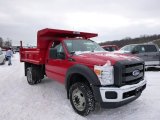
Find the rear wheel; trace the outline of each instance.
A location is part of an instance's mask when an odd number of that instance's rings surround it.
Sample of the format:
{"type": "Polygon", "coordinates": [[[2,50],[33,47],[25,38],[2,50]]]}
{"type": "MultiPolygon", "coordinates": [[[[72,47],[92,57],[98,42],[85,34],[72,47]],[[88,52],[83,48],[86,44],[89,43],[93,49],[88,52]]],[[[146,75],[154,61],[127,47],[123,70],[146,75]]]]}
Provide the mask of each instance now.
{"type": "Polygon", "coordinates": [[[73,108],[77,113],[83,116],[85,116],[89,114],[91,112],[89,111],[94,111],[95,107],[95,102],[94,98],[93,93],[89,87],[90,86],[88,86],[84,83],[76,82],[78,83],[73,84],[70,89],[69,91],[70,97],[70,101],[73,108]]]}
{"type": "Polygon", "coordinates": [[[31,67],[27,68],[27,80],[30,85],[33,85],[41,82],[41,80],[39,76],[38,72],[34,67],[31,67]]]}

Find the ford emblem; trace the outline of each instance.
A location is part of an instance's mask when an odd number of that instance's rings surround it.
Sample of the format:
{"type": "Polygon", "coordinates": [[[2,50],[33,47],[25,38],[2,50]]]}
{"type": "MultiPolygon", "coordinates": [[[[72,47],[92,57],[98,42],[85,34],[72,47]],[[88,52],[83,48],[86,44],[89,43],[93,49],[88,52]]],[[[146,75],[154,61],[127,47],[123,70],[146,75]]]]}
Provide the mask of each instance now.
{"type": "Polygon", "coordinates": [[[137,76],[140,74],[140,70],[134,70],[132,73],[132,75],[136,77],[137,76]]]}

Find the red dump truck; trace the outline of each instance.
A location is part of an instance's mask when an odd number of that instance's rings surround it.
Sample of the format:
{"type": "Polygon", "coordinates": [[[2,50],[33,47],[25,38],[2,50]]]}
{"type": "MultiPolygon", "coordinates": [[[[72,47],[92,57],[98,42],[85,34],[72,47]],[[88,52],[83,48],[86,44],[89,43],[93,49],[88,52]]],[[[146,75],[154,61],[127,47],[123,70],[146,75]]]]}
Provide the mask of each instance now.
{"type": "Polygon", "coordinates": [[[23,48],[21,42],[20,55],[20,61],[24,63],[24,67],[25,75],[29,84],[32,85],[42,82],[40,81],[46,76],[51,79],[57,80],[58,81],[65,85],[67,98],[70,99],[71,104],[74,110],[80,115],[85,116],[95,109],[95,104],[98,103],[104,108],[111,108],[118,107],[127,103],[131,102],[139,97],[146,86],[146,81],[144,78],[144,61],[136,57],[118,54],[112,53],[107,52],[96,43],[89,39],[98,35],[94,33],[78,32],[74,31],[51,29],[47,29],[49,28],[38,31],[37,38],[37,48],[23,48]]]}

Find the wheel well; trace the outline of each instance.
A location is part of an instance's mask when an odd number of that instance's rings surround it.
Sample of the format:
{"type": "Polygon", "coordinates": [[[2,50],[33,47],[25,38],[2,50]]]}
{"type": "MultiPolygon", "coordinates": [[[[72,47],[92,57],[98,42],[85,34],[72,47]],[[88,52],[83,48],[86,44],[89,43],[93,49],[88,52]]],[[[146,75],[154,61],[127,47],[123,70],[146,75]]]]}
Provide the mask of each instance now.
{"type": "MultiPolygon", "coordinates": [[[[72,85],[77,82],[81,82],[87,84],[87,86],[89,86],[91,88],[90,84],[88,80],[82,75],[81,74],[75,73],[76,74],[72,74],[68,80],[67,89],[67,98],[69,98],[69,90],[72,85]]],[[[91,90],[92,90],[93,89],[91,89],[91,90]]]]}
{"type": "Polygon", "coordinates": [[[34,68],[35,69],[41,73],[39,74],[45,75],[45,65],[37,65],[26,62],[25,61],[24,65],[25,77],[27,74],[27,68],[30,67],[34,68]]]}

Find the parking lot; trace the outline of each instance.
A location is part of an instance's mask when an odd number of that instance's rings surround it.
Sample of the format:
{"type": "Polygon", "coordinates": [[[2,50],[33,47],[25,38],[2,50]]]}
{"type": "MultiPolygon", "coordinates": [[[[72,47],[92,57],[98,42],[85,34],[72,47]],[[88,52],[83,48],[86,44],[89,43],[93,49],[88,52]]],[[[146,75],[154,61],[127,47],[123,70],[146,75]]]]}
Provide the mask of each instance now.
{"type": "Polygon", "coordinates": [[[32,86],[28,85],[26,78],[24,75],[24,64],[19,62],[19,55],[18,53],[14,55],[12,62],[13,62],[13,65],[8,67],[7,63],[4,65],[0,65],[0,120],[87,120],[85,119],[105,120],[159,120],[160,118],[160,73],[159,69],[151,69],[145,73],[147,81],[147,86],[143,93],[142,93],[141,97],[129,104],[115,109],[105,109],[99,108],[87,117],[82,117],[75,113],[72,108],[69,101],[66,97],[66,93],[64,85],[57,82],[53,80],[47,79],[47,78],[42,81],[42,83],[32,86]]]}

